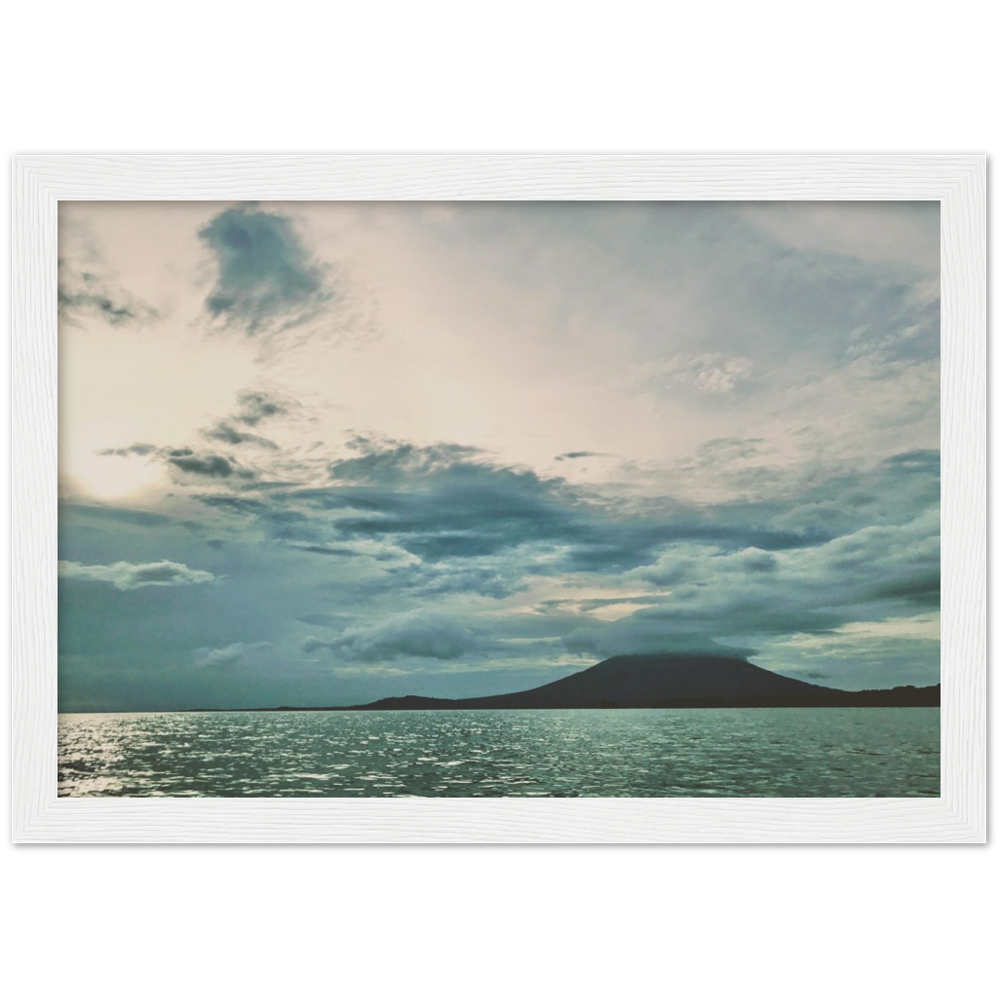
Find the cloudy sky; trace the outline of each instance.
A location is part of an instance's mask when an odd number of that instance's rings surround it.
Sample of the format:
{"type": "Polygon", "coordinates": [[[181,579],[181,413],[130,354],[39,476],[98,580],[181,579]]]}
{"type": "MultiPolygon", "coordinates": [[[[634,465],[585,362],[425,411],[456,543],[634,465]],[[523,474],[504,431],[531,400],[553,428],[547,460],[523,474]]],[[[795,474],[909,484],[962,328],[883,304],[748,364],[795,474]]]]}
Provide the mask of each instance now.
{"type": "Polygon", "coordinates": [[[60,218],[60,705],[67,711],[348,704],[393,694],[475,695],[527,688],[568,674],[616,653],[733,648],[761,666],[817,683],[852,689],[938,682],[939,654],[939,216],[937,203],[329,203],[117,203],[63,203],[60,218]]]}

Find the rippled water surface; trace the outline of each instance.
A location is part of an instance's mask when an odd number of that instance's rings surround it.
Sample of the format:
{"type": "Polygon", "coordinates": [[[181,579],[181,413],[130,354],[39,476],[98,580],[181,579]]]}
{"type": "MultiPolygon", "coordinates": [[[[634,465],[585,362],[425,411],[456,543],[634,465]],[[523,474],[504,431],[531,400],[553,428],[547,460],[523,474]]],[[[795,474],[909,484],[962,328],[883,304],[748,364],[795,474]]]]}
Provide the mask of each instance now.
{"type": "Polygon", "coordinates": [[[59,718],[59,794],[66,796],[208,796],[212,797],[351,796],[938,796],[939,792],[939,710],[930,708],[583,710],[401,712],[281,712],[74,714],[59,718]]]}

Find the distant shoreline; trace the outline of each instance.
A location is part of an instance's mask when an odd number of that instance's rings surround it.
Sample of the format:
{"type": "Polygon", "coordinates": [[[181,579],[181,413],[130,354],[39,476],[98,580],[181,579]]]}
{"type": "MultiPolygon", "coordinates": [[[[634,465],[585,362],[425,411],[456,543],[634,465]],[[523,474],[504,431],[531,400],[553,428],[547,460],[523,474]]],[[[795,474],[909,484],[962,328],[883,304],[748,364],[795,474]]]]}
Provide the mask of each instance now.
{"type": "MultiPolygon", "coordinates": [[[[940,698],[933,700],[928,695],[926,700],[896,701],[868,700],[837,700],[795,703],[731,702],[685,702],[648,706],[622,706],[610,705],[587,708],[570,707],[556,708],[469,707],[464,705],[438,706],[391,707],[380,704],[353,706],[282,706],[239,708],[130,709],[108,710],[81,710],[59,711],[58,715],[87,714],[200,714],[304,712],[455,711],[590,711],[599,712],[612,710],[629,711],[636,710],[760,709],[775,708],[792,709],[813,708],[940,708],[940,698]]],[[[929,692],[932,688],[918,688],[917,692],[929,692]]],[[[874,694],[889,693],[879,691],[874,694]]]]}
{"type": "MultiPolygon", "coordinates": [[[[317,706],[284,705],[248,708],[193,708],[164,710],[169,712],[207,713],[230,712],[292,712],[554,710],[773,708],[940,707],[940,684],[924,687],[908,685],[885,689],[846,691],[817,685],[774,673],[739,658],[696,654],[681,654],[616,656],[559,680],[535,688],[505,694],[454,699],[413,695],[389,697],[361,705],[317,706]]],[[[63,714],[100,714],[75,712],[63,714]]]]}
{"type": "Polygon", "coordinates": [[[457,699],[417,696],[389,697],[365,704],[349,706],[281,706],[251,711],[415,711],[554,710],[776,708],[940,707],[940,684],[921,688],[910,685],[853,692],[823,687],[770,673],[745,661],[727,658],[634,656],[613,658],[564,679],[537,688],[502,695],[457,699]],[[699,672],[711,663],[711,673],[699,672]]]}

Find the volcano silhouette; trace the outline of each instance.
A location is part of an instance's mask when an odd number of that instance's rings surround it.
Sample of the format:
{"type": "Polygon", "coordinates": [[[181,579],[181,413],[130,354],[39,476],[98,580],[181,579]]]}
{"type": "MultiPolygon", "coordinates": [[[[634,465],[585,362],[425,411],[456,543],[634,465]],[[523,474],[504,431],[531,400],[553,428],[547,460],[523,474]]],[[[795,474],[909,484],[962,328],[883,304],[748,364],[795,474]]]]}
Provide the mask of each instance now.
{"type": "Polygon", "coordinates": [[[923,688],[903,687],[886,690],[849,692],[807,683],[768,671],[738,657],[668,654],[616,656],[565,678],[532,689],[501,695],[460,699],[450,699],[410,696],[383,699],[366,705],[351,706],[349,710],[496,709],[575,709],[689,707],[790,707],[874,705],[925,706],[940,704],[940,686],[923,688]]]}

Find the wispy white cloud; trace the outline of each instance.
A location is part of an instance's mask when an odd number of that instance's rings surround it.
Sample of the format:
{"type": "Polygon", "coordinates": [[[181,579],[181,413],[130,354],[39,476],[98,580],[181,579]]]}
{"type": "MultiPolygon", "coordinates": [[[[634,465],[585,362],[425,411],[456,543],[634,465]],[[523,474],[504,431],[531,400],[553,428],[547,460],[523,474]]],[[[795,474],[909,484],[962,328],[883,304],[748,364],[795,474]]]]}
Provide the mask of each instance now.
{"type": "Polygon", "coordinates": [[[271,647],[272,643],[265,641],[251,643],[235,642],[221,648],[209,648],[205,647],[194,650],[193,665],[200,668],[230,667],[243,660],[246,654],[271,647]]]}
{"type": "Polygon", "coordinates": [[[740,356],[728,356],[717,353],[678,355],[661,362],[650,362],[641,367],[641,371],[645,381],[659,381],[664,387],[677,386],[686,386],[705,393],[732,393],[739,383],[747,379],[753,370],[753,362],[748,358],[740,356]]]}
{"type": "Polygon", "coordinates": [[[178,587],[211,582],[217,578],[210,572],[194,569],[182,564],[166,560],[141,564],[119,562],[109,565],[83,565],[77,562],[63,560],[58,563],[59,575],[64,578],[108,583],[120,590],[126,591],[149,587],[178,587]]]}
{"type": "Polygon", "coordinates": [[[756,226],[795,249],[841,254],[874,263],[899,263],[911,265],[927,273],[937,272],[940,262],[940,249],[938,236],[939,207],[937,202],[792,202],[788,203],[760,203],[742,206],[743,214],[756,226]]]}

